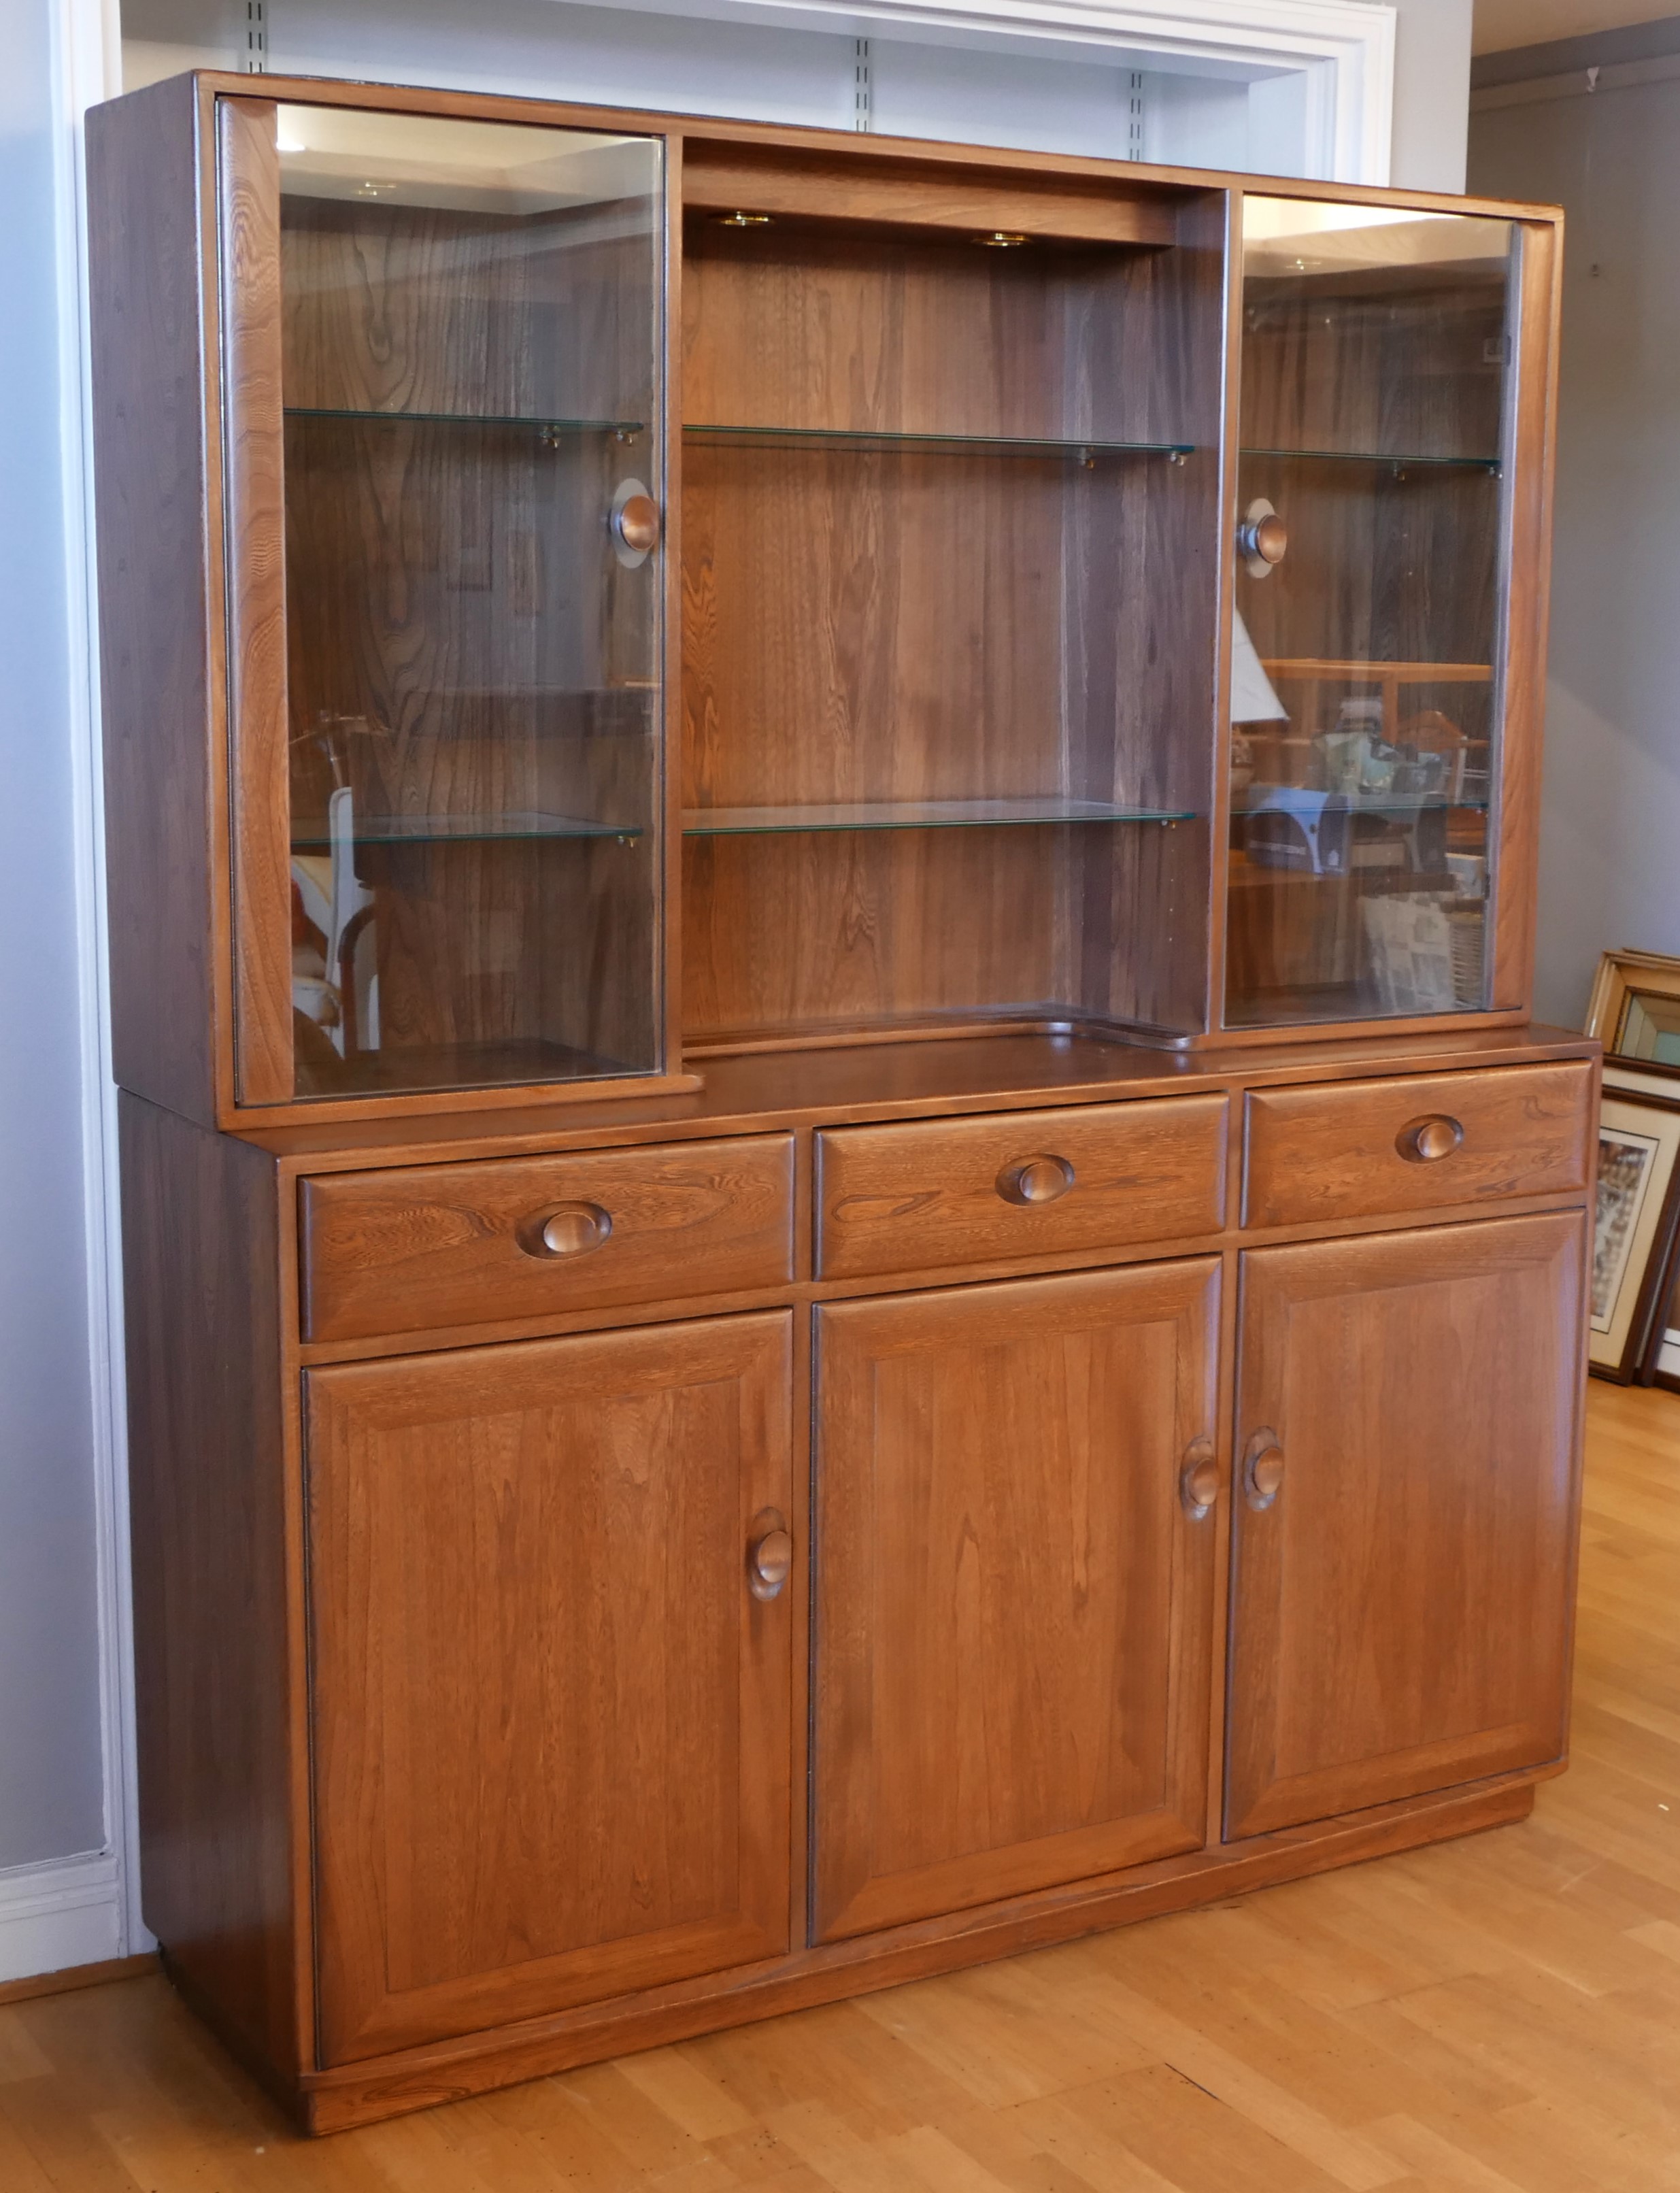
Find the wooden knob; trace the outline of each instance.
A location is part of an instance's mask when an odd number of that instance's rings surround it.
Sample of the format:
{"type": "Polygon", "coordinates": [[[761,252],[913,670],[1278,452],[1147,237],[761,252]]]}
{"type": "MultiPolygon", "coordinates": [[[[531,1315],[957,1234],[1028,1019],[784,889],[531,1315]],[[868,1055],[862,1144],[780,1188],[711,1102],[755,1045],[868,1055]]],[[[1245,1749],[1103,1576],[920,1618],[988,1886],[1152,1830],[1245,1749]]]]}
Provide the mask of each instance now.
{"type": "Polygon", "coordinates": [[[747,1555],[748,1586],[754,1597],[767,1601],[776,1598],[786,1586],[791,1572],[795,1544],[784,1517],[776,1510],[766,1510],[755,1519],[747,1555]]]}
{"type": "Polygon", "coordinates": [[[1464,1142],[1464,1127],[1457,1119],[1442,1114],[1415,1118],[1400,1129],[1396,1139],[1397,1152],[1409,1162],[1425,1163],[1437,1161],[1451,1155],[1464,1142]]]}
{"type": "Polygon", "coordinates": [[[1017,1161],[1003,1168],[996,1179],[997,1192],[1006,1201],[1026,1206],[1043,1205],[1056,1201],[1071,1189],[1077,1179],[1071,1162],[1059,1156],[1043,1154],[1017,1161]]]}
{"type": "Polygon", "coordinates": [[[1191,1520],[1201,1520],[1209,1513],[1220,1493],[1221,1480],[1213,1440],[1204,1437],[1193,1440],[1186,1451],[1180,1474],[1180,1490],[1182,1505],[1191,1520]]]}
{"type": "Polygon", "coordinates": [[[1284,1478],[1284,1453],[1276,1432],[1269,1428],[1258,1429],[1249,1440],[1244,1457],[1243,1481],[1245,1497],[1250,1508],[1260,1511],[1270,1507],[1276,1499],[1284,1478]]]}
{"type": "Polygon", "coordinates": [[[613,511],[613,524],[617,539],[628,549],[637,555],[646,555],[659,543],[660,526],[659,508],[649,494],[637,493],[629,496],[613,511]]]}
{"type": "Polygon", "coordinates": [[[1288,527],[1268,501],[1259,499],[1250,503],[1237,530],[1237,553],[1251,575],[1263,576],[1283,559],[1289,546],[1288,527]]]}
{"type": "Polygon", "coordinates": [[[565,1204],[535,1216],[519,1229],[518,1239],[526,1253],[546,1259],[569,1258],[584,1255],[603,1245],[613,1231],[611,1215],[599,1205],[587,1201],[565,1204]]]}

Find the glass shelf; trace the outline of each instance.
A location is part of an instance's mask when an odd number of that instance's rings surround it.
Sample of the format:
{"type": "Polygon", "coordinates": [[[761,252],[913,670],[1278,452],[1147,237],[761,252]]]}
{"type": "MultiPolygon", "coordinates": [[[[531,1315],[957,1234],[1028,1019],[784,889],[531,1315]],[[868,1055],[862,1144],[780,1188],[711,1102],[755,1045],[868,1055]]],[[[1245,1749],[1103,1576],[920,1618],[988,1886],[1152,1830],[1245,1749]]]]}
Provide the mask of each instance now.
{"type": "Polygon", "coordinates": [[[527,428],[545,435],[580,436],[609,434],[626,439],[648,431],[644,421],[560,419],[538,415],[486,415],[367,408],[288,406],[284,408],[285,419],[306,421],[353,421],[409,424],[419,423],[488,429],[527,428]]]}
{"type": "MultiPolygon", "coordinates": [[[[363,845],[554,839],[634,839],[643,835],[643,826],[610,823],[536,810],[517,810],[500,815],[475,816],[426,815],[357,816],[349,834],[352,844],[363,845]]],[[[292,852],[329,852],[332,843],[325,822],[295,822],[290,843],[292,852]]]]}
{"type": "Polygon", "coordinates": [[[1403,468],[1420,467],[1440,470],[1470,470],[1497,477],[1502,470],[1502,459],[1497,455],[1437,455],[1407,453],[1301,448],[1243,447],[1239,453],[1243,458],[1303,459],[1332,462],[1365,464],[1403,468]]]}
{"type": "Polygon", "coordinates": [[[682,825],[686,836],[1083,823],[1172,822],[1193,819],[1193,810],[1141,809],[1078,799],[1027,796],[1020,798],[700,808],[685,810],[682,825]]]}
{"type": "Polygon", "coordinates": [[[1335,814],[1370,814],[1386,816],[1410,816],[1426,812],[1446,811],[1488,812],[1490,804],[1487,797],[1455,797],[1443,792],[1422,793],[1359,791],[1352,793],[1299,787],[1254,786],[1232,793],[1231,812],[1235,815],[1327,810],[1335,814]]]}
{"type": "Polygon", "coordinates": [[[906,432],[706,424],[684,424],[683,438],[709,446],[739,447],[780,444],[815,448],[828,447],[889,453],[1013,455],[1031,457],[1061,455],[1084,461],[1103,455],[1153,455],[1180,460],[1195,453],[1195,445],[1185,443],[1121,441],[1089,437],[1040,437],[909,432],[906,432]]]}

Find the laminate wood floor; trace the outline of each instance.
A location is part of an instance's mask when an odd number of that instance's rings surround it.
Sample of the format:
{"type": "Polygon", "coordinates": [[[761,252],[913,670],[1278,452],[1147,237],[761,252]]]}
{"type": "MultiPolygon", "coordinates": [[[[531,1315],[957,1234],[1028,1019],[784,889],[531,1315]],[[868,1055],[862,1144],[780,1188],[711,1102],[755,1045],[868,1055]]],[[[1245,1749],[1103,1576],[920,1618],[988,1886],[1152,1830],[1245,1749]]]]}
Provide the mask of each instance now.
{"type": "Polygon", "coordinates": [[[967,1973],[623,2060],[317,2143],[301,2142],[153,1976],[0,2007],[0,2189],[9,2193],[529,2193],[574,2186],[596,2193],[1680,2193],[1680,1397],[1593,1387],[1572,1772],[1543,1789],[1530,1822],[967,1973]]]}

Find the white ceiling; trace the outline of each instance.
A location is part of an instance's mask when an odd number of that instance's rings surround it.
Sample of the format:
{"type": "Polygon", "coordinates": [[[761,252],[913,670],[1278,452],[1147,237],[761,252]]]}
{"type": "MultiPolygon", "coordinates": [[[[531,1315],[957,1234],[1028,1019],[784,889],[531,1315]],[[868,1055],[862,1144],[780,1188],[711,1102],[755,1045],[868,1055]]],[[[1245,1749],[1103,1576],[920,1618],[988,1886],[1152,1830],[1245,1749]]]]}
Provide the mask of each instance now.
{"type": "Polygon", "coordinates": [[[1474,0],[1473,50],[1478,54],[1506,49],[1661,19],[1680,12],[1680,0],[1474,0]]]}

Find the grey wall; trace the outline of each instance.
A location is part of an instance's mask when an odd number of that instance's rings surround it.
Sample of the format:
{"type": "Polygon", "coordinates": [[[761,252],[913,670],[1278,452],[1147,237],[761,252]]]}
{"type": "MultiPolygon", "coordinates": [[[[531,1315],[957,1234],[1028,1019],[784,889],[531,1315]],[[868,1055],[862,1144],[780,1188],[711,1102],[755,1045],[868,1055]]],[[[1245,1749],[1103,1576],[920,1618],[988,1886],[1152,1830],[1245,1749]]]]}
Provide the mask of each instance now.
{"type": "Polygon", "coordinates": [[[1473,0],[1394,0],[1397,11],[1391,180],[1395,186],[1458,192],[1465,190],[1466,131],[1471,67],[1473,0]]]}
{"type": "Polygon", "coordinates": [[[0,471],[7,490],[0,541],[0,1868],[100,1848],[104,1840],[89,1314],[86,1291],[70,635],[65,589],[65,525],[60,457],[52,67],[46,0],[12,0],[0,9],[0,471]]]}
{"type": "MultiPolygon", "coordinates": [[[[1599,43],[1489,56],[1503,80],[1584,70],[1597,50],[1614,77],[1593,92],[1488,109],[1471,117],[1470,180],[1474,190],[1563,203],[1567,211],[1561,405],[1540,891],[1537,1008],[1546,1018],[1579,1026],[1598,952],[1623,945],[1680,954],[1680,76],[1633,83],[1612,33],[1599,43]]],[[[1644,52],[1680,55],[1680,17],[1644,29],[1644,52]]]]}

